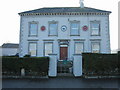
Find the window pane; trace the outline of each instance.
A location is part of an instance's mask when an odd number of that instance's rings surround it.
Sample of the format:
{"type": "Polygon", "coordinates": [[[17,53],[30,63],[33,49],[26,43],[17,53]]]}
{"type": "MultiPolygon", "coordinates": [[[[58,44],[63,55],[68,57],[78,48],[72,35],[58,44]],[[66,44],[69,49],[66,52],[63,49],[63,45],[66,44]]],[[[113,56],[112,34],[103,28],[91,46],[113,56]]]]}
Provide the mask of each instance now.
{"type": "Polygon", "coordinates": [[[45,56],[48,56],[48,54],[52,54],[52,45],[54,44],[50,43],[45,43],[45,56]]]}
{"type": "Polygon", "coordinates": [[[99,49],[99,44],[95,43],[97,44],[93,44],[93,49],[99,49]]]}
{"type": "Polygon", "coordinates": [[[72,23],[71,26],[72,29],[78,29],[78,23],[72,23]]]}
{"type": "Polygon", "coordinates": [[[100,44],[98,43],[92,43],[92,52],[95,53],[99,53],[100,51],[100,44]]]}
{"type": "Polygon", "coordinates": [[[79,35],[79,23],[71,23],[71,35],[79,35]]]}
{"type": "Polygon", "coordinates": [[[90,34],[95,35],[99,35],[100,31],[100,24],[97,22],[91,22],[91,27],[92,33],[90,34]]]}
{"type": "Polygon", "coordinates": [[[75,54],[81,54],[83,51],[83,43],[75,43],[75,54]]]}
{"type": "Polygon", "coordinates": [[[37,24],[33,23],[31,23],[30,26],[30,35],[37,35],[37,24]]]}
{"type": "Polygon", "coordinates": [[[99,53],[99,50],[93,50],[92,54],[93,53],[99,53]]]}
{"type": "Polygon", "coordinates": [[[97,23],[92,23],[92,29],[99,29],[99,24],[97,23]]]}
{"type": "Polygon", "coordinates": [[[37,54],[36,50],[37,52],[37,44],[35,43],[30,43],[29,46],[29,52],[31,56],[36,56],[37,54]]]}
{"type": "Polygon", "coordinates": [[[49,26],[50,30],[50,35],[57,35],[57,24],[50,24],[50,28],[49,26]]]}
{"type": "Polygon", "coordinates": [[[97,29],[92,29],[92,35],[99,35],[99,30],[97,29]]]}

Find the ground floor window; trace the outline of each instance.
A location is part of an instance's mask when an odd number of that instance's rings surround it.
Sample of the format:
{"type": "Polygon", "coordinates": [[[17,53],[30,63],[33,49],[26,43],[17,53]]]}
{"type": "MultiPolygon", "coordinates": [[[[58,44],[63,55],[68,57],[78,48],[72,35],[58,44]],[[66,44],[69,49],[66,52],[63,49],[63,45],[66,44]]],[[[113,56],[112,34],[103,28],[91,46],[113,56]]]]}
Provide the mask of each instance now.
{"type": "Polygon", "coordinates": [[[29,43],[29,54],[32,56],[37,56],[37,43],[32,42],[34,43],[29,43]]]}
{"type": "Polygon", "coordinates": [[[45,43],[45,50],[44,48],[45,52],[44,51],[45,54],[43,55],[47,56],[48,56],[48,55],[53,53],[53,43],[45,43]]]}
{"type": "Polygon", "coordinates": [[[84,50],[84,43],[80,42],[76,42],[75,45],[75,54],[81,54],[84,50]]]}
{"type": "Polygon", "coordinates": [[[98,42],[92,42],[92,53],[99,53],[100,51],[100,43],[98,42]]]}

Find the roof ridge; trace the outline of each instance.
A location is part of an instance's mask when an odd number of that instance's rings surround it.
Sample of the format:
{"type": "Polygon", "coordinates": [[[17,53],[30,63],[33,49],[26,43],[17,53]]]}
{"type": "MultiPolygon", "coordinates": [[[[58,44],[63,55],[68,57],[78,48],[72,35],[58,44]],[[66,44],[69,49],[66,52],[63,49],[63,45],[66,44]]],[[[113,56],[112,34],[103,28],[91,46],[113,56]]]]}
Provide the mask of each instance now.
{"type": "Polygon", "coordinates": [[[88,7],[80,8],[82,7],[42,7],[44,8],[40,8],[36,9],[23,12],[22,12],[18,14],[23,14],[27,13],[25,14],[36,13],[56,13],[61,12],[59,13],[70,12],[104,12],[111,13],[111,11],[108,11],[94,8],[88,7]],[[49,10],[48,11],[48,9],[49,9],[49,10]],[[58,11],[58,9],[59,9],[59,10],[58,11]]]}

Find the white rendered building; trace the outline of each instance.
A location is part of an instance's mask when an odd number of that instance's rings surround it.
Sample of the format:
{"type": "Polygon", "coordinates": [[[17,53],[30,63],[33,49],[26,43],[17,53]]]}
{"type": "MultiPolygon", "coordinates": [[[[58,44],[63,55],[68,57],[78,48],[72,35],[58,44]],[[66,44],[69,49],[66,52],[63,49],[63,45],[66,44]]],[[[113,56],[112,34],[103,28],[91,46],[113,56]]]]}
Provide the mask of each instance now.
{"type": "Polygon", "coordinates": [[[20,13],[18,14],[21,16],[20,29],[20,57],[22,57],[27,54],[31,54],[31,56],[40,57],[44,56],[48,56],[48,54],[53,54],[53,53],[57,54],[59,59],[70,58],[74,55],[72,54],[80,54],[83,52],[95,52],[106,53],[110,53],[110,43],[109,24],[109,14],[112,12],[100,10],[86,7],[82,8],[78,7],[62,7],[60,8],[44,8],[28,11],[20,13]],[[65,52],[64,54],[61,52],[65,52]]]}
{"type": "Polygon", "coordinates": [[[0,48],[1,53],[2,52],[0,56],[14,56],[18,54],[19,52],[19,44],[9,43],[4,43],[0,48]]]}
{"type": "Polygon", "coordinates": [[[83,51],[84,52],[103,53],[109,53],[111,52],[110,47],[110,42],[109,23],[109,17],[110,11],[101,10],[82,6],[83,7],[67,7],[47,8],[42,8],[34,10],[24,12],[20,13],[19,14],[21,18],[20,27],[20,48],[19,56],[22,57],[26,55],[27,54],[29,54],[34,57],[40,57],[49,56],[49,54],[55,54],[58,61],[61,60],[73,60],[75,54],[76,55],[81,55],[83,51]]]}

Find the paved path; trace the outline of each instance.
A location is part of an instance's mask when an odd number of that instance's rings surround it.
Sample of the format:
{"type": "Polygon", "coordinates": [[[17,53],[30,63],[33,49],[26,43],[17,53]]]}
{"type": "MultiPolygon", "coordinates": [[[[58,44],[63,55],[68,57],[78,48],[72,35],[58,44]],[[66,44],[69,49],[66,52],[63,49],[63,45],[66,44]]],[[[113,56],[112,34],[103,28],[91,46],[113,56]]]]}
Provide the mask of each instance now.
{"type": "Polygon", "coordinates": [[[58,77],[60,78],[56,78],[40,79],[3,79],[3,83],[2,84],[3,88],[116,88],[120,87],[119,84],[118,79],[90,79],[76,78],[72,78],[68,77],[70,78],[66,77],[67,78],[58,77]]]}

